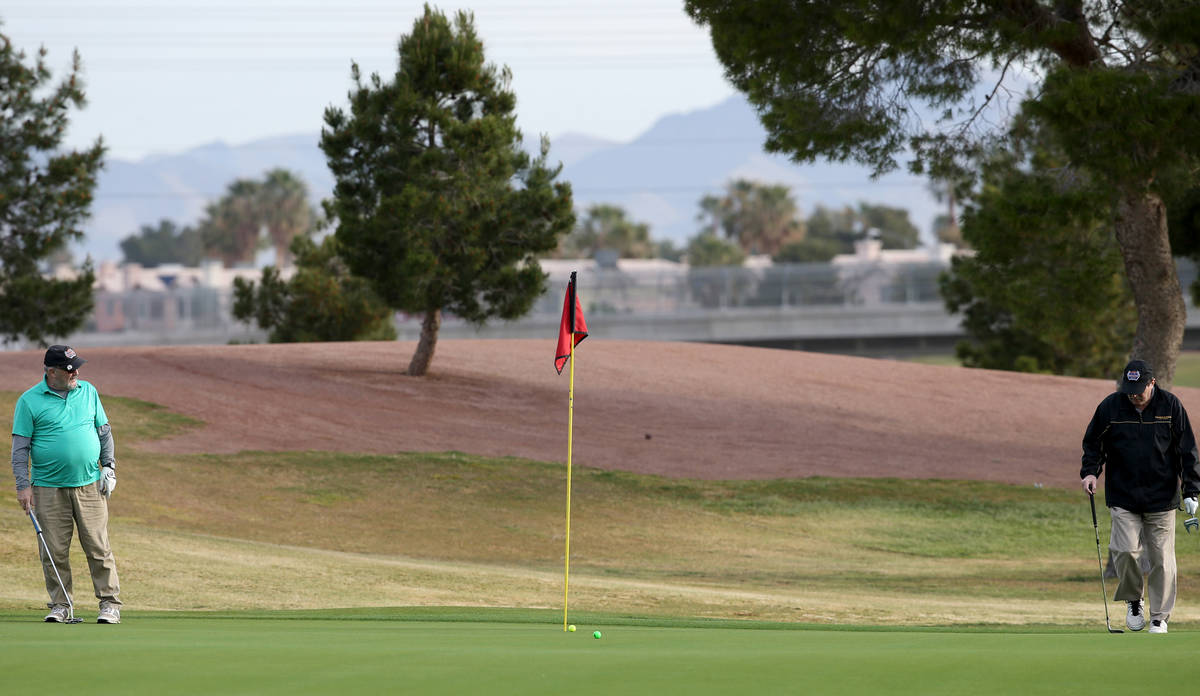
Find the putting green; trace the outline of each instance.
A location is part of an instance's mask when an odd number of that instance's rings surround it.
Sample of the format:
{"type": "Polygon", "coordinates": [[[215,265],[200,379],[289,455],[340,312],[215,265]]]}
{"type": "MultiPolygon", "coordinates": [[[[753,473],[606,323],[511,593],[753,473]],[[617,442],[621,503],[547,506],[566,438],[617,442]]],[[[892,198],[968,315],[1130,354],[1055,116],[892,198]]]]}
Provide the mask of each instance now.
{"type": "Polygon", "coordinates": [[[6,693],[34,693],[53,681],[55,690],[107,694],[489,694],[743,694],[747,693],[898,694],[1083,694],[1135,692],[1145,688],[1148,679],[1161,686],[1188,684],[1192,660],[1200,646],[1200,632],[1180,631],[1162,637],[1143,634],[1108,635],[1103,628],[1082,632],[921,631],[666,627],[580,624],[578,633],[565,633],[554,624],[348,619],[191,617],[184,615],[128,616],[122,626],[41,624],[35,615],[8,613],[0,616],[0,668],[6,693]],[[601,640],[591,638],[597,628],[603,632],[601,640]]]}

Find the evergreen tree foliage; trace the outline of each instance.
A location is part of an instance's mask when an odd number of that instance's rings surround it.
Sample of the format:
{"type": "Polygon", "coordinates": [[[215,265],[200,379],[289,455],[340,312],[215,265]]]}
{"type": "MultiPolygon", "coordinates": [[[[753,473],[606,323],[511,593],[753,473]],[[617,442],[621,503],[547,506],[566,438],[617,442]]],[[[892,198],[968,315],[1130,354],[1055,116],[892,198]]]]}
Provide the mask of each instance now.
{"type": "Polygon", "coordinates": [[[771,258],[777,263],[827,262],[837,255],[855,253],[855,243],[872,236],[879,239],[884,249],[911,249],[919,245],[919,232],[909,219],[909,212],[905,209],[861,202],[857,210],[849,206],[833,209],[818,205],[804,224],[806,232],[803,238],[786,244],[771,258]]]}
{"type": "Polygon", "coordinates": [[[853,208],[847,206],[837,209],[818,205],[806,221],[807,237],[805,241],[820,240],[836,246],[835,254],[853,254],[855,242],[864,239],[866,234],[861,218],[853,208]]]}
{"type": "Polygon", "coordinates": [[[328,107],[320,143],[336,181],[333,197],[325,202],[326,215],[335,225],[341,253],[352,272],[368,280],[382,300],[393,308],[423,316],[421,337],[407,374],[424,375],[432,359],[443,311],[479,324],[493,317],[513,319],[525,314],[547,286],[536,256],[551,251],[574,224],[569,183],[555,181],[560,170],[547,166],[548,141],[543,137],[540,156],[532,157],[522,149],[509,70],[485,62],[484,45],[475,32],[473,15],[459,11],[452,21],[428,5],[398,45],[398,67],[390,82],[373,73],[364,83],[356,64],[351,70],[355,85],[349,95],[349,109],[328,107]]]}
{"type": "Polygon", "coordinates": [[[842,246],[837,240],[811,234],[802,240],[785,244],[778,253],[772,256],[773,263],[781,264],[792,263],[820,263],[829,262],[835,256],[845,252],[842,246]]]}
{"type": "Polygon", "coordinates": [[[964,213],[962,232],[977,254],[955,258],[940,284],[949,311],[964,313],[963,327],[970,338],[956,348],[966,366],[1102,378],[1118,373],[1125,360],[1138,321],[1119,249],[1111,231],[1111,201],[1089,181],[1064,181],[1063,157],[1043,138],[1027,156],[1023,148],[997,153],[983,169],[981,190],[969,200],[964,213]]]}
{"type": "Polygon", "coordinates": [[[68,124],[69,110],[86,106],[80,55],[75,52],[69,74],[60,82],[51,86],[52,75],[46,63],[47,53],[43,47],[28,64],[25,52],[16,48],[7,35],[0,34],[0,335],[7,341],[27,340],[45,344],[49,338],[65,336],[81,326],[93,308],[92,286],[95,280],[90,258],[74,280],[58,280],[42,276],[42,262],[84,236],[81,226],[89,215],[98,172],[103,165],[104,146],[100,140],[84,151],[63,151],[61,147],[68,124]]]}
{"type": "Polygon", "coordinates": [[[689,265],[693,267],[728,266],[741,266],[746,259],[746,255],[740,246],[735,243],[722,238],[712,231],[704,231],[694,237],[689,241],[686,251],[686,258],[689,265]]]}
{"type": "Polygon", "coordinates": [[[716,308],[743,296],[749,291],[750,278],[743,273],[741,267],[747,255],[736,242],[728,240],[710,229],[699,233],[689,241],[686,252],[686,258],[689,265],[688,274],[688,283],[692,296],[704,308],[716,308]]]}
{"type": "Polygon", "coordinates": [[[125,238],[119,243],[126,263],[136,263],[146,267],[154,267],[164,264],[180,264],[186,266],[198,266],[204,257],[203,241],[199,230],[187,226],[180,228],[172,221],[163,218],[156,226],[142,225],[138,233],[125,238]]]}
{"type": "Polygon", "coordinates": [[[654,257],[676,262],[681,261],[686,253],[686,249],[677,247],[672,240],[660,240],[655,245],[655,250],[654,257]]]}
{"type": "MultiPolygon", "coordinates": [[[[1179,256],[1189,258],[1195,265],[1200,266],[1200,183],[1190,171],[1173,170],[1165,178],[1167,192],[1165,195],[1169,219],[1170,240],[1172,251],[1179,256]]],[[[1200,274],[1198,274],[1188,289],[1193,304],[1200,305],[1200,274]]]]}
{"type": "Polygon", "coordinates": [[[869,234],[877,234],[883,249],[914,249],[920,244],[919,231],[909,218],[908,209],[864,203],[860,203],[858,214],[869,234]]]}
{"type": "Polygon", "coordinates": [[[1068,166],[1113,213],[1113,228],[1139,315],[1131,353],[1152,363],[1161,384],[1171,384],[1187,315],[1169,243],[1162,175],[1169,170],[1196,169],[1200,136],[1200,5],[1193,0],[1145,0],[1134,3],[1091,0],[995,2],[991,0],[860,0],[739,3],[726,0],[685,0],[687,13],[711,29],[713,44],[730,80],[757,106],[768,135],[766,147],[806,162],[819,157],[863,162],[881,173],[898,167],[897,158],[912,153],[911,170],[956,183],[971,178],[979,161],[1010,136],[1009,109],[990,107],[1007,93],[1025,94],[1022,112],[1058,142],[1068,166]],[[1033,84],[1013,85],[1017,73],[1033,84]]]}
{"type": "Polygon", "coordinates": [[[276,266],[265,266],[259,283],[238,278],[234,282],[233,314],[238,320],[257,323],[259,327],[269,331],[270,342],[303,342],[369,340],[396,340],[392,311],[378,297],[364,279],[351,275],[339,256],[336,239],[329,235],[319,246],[307,236],[300,236],[293,239],[290,250],[296,261],[296,273],[285,282],[276,266]]]}

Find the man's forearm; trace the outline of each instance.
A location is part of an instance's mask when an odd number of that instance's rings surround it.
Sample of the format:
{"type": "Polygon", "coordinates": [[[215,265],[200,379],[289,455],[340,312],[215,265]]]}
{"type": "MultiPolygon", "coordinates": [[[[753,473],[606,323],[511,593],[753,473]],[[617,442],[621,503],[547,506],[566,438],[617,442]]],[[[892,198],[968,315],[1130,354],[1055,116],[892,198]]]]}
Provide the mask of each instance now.
{"type": "Polygon", "coordinates": [[[12,467],[17,491],[30,487],[29,455],[31,446],[31,438],[17,435],[13,435],[12,450],[12,467]]]}
{"type": "Polygon", "coordinates": [[[111,428],[109,424],[97,428],[100,444],[100,456],[99,461],[102,466],[107,466],[115,468],[114,447],[114,443],[111,432],[111,428]]]}

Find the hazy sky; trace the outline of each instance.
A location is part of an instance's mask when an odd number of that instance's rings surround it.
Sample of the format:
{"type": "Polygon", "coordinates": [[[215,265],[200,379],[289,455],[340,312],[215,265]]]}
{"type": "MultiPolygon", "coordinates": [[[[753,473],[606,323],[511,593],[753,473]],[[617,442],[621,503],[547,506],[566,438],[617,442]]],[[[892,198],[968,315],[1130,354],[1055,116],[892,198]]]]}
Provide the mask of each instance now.
{"type": "MultiPolygon", "coordinates": [[[[82,55],[89,106],[72,115],[68,145],[83,146],[102,134],[112,157],[131,159],[158,152],[174,152],[217,140],[236,145],[267,136],[320,131],[325,107],[346,104],[351,61],[388,78],[394,73],[398,37],[409,32],[424,3],[406,1],[350,0],[9,0],[0,11],[1,31],[30,56],[44,45],[56,79],[66,73],[73,48],[82,55]]],[[[471,9],[489,61],[512,68],[519,124],[526,136],[584,133],[617,141],[629,141],[663,115],[710,106],[735,93],[724,79],[706,31],[693,24],[682,10],[682,0],[474,0],[469,4],[436,4],[444,12],[471,9]]]]}

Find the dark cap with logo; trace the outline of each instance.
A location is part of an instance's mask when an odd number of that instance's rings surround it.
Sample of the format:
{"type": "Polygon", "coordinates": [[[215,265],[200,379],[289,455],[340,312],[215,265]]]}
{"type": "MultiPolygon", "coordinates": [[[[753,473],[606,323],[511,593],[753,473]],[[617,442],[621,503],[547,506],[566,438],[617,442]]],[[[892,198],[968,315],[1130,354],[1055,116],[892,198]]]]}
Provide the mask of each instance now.
{"type": "Polygon", "coordinates": [[[1118,391],[1123,394],[1134,395],[1143,393],[1153,378],[1153,371],[1149,364],[1141,360],[1132,360],[1126,366],[1118,382],[1118,391]]]}
{"type": "Polygon", "coordinates": [[[62,345],[52,345],[46,350],[44,361],[44,366],[69,370],[76,370],[87,361],[79,356],[73,349],[68,346],[62,345]]]}

